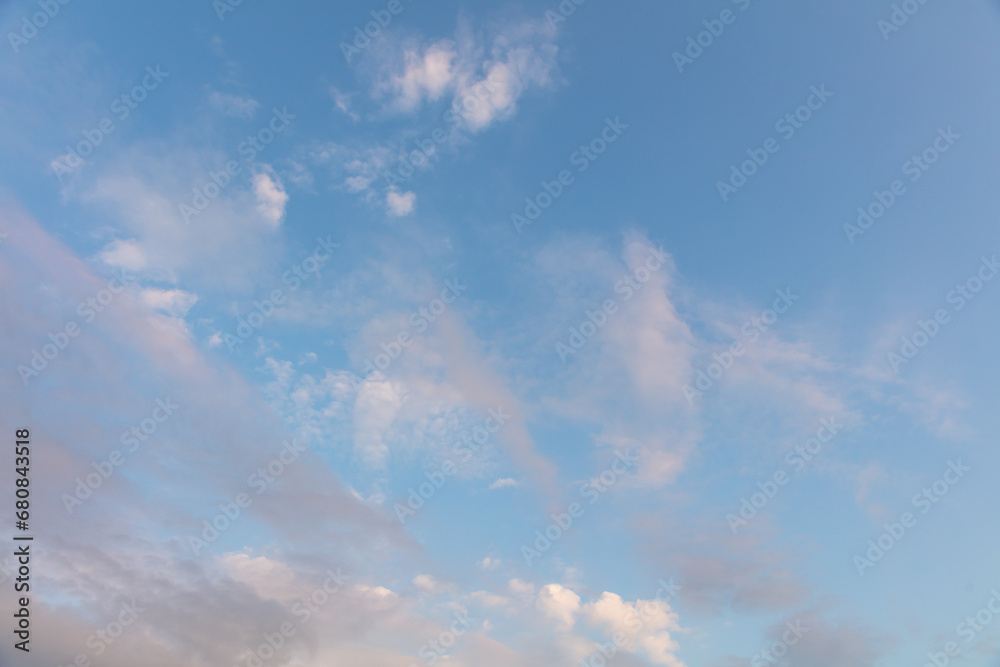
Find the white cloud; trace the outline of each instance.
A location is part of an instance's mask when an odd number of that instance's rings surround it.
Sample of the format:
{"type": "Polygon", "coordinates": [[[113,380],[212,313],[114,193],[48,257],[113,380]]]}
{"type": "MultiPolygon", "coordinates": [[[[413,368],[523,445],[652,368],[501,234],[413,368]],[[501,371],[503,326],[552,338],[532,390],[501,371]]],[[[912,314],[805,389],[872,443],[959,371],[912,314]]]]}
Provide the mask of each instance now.
{"type": "Polygon", "coordinates": [[[523,598],[528,597],[533,597],[535,588],[534,584],[515,578],[508,581],[508,588],[515,596],[523,598]]]}
{"type": "Polygon", "coordinates": [[[410,47],[405,49],[400,60],[385,63],[373,90],[378,97],[389,97],[389,109],[412,113],[425,102],[433,102],[450,93],[452,110],[461,118],[470,132],[478,132],[498,120],[506,120],[515,113],[518,100],[530,89],[551,87],[556,81],[558,47],[554,43],[556,32],[544,21],[530,21],[505,26],[493,36],[489,49],[477,40],[468,29],[461,29],[456,39],[442,39],[425,46],[410,47]]]}
{"type": "Polygon", "coordinates": [[[359,114],[354,111],[351,107],[351,99],[354,95],[354,93],[347,94],[343,93],[335,86],[331,86],[329,91],[336,108],[356,122],[361,118],[359,114]]]}
{"type": "Polygon", "coordinates": [[[176,284],[182,280],[203,279],[216,287],[249,289],[253,282],[245,269],[271,267],[278,262],[276,250],[282,242],[273,235],[275,225],[258,211],[256,198],[244,179],[236,178],[204,207],[185,220],[180,205],[193,206],[193,188],[204,188],[205,182],[212,183],[208,172],[217,170],[231,156],[208,149],[191,149],[166,143],[160,144],[133,144],[99,173],[83,173],[77,188],[79,202],[98,211],[115,225],[122,240],[109,244],[98,257],[115,266],[129,265],[143,277],[176,284]]]}
{"type": "Polygon", "coordinates": [[[257,200],[257,209],[265,219],[271,223],[276,229],[281,223],[285,214],[285,207],[289,198],[280,180],[277,176],[272,177],[270,173],[263,171],[253,175],[253,190],[257,200]]]}
{"type": "Polygon", "coordinates": [[[489,487],[490,490],[494,490],[509,487],[514,487],[519,486],[519,482],[512,478],[500,478],[493,482],[489,487]]]}
{"type": "Polygon", "coordinates": [[[397,217],[402,217],[408,215],[413,211],[416,201],[416,194],[412,192],[401,193],[392,189],[386,196],[386,201],[390,214],[397,217]]]}
{"type": "Polygon", "coordinates": [[[619,595],[605,591],[599,599],[583,606],[582,615],[588,622],[605,630],[608,635],[621,634],[624,638],[624,649],[631,652],[643,651],[653,664],[671,667],[683,667],[683,663],[674,655],[680,646],[671,636],[670,631],[680,631],[676,614],[671,611],[669,605],[653,600],[638,600],[634,603],[624,602],[619,595]]]}
{"type": "Polygon", "coordinates": [[[350,192],[364,193],[367,199],[374,199],[373,184],[382,180],[384,171],[393,163],[396,152],[387,146],[378,145],[360,149],[350,147],[332,142],[315,143],[303,152],[303,159],[314,165],[324,166],[330,170],[335,181],[340,183],[350,192]]]}
{"type": "Polygon", "coordinates": [[[497,558],[486,557],[479,562],[479,566],[484,570],[494,570],[499,568],[501,564],[501,560],[497,558]]]}
{"type": "MultiPolygon", "coordinates": [[[[179,407],[157,427],[156,440],[126,459],[127,472],[108,479],[83,510],[69,515],[56,495],[38,537],[48,542],[47,594],[40,596],[37,619],[53,642],[38,646],[40,663],[57,664],[62,656],[85,652],[86,638],[116,615],[122,601],[136,600],[145,610],[108,655],[108,666],[186,667],[195,664],[232,665],[245,659],[251,636],[259,638],[292,619],[291,605],[322,587],[328,569],[343,564],[345,573],[369,580],[367,588],[349,586],[328,599],[310,626],[297,626],[307,642],[322,633],[315,645],[325,655],[360,639],[370,646],[392,646],[391,632],[403,646],[416,646],[442,629],[406,609],[370,570],[373,553],[399,551],[412,545],[396,523],[353,499],[323,461],[308,450],[287,467],[265,497],[254,495],[252,511],[242,513],[225,537],[195,556],[188,535],[203,535],[204,522],[248,488],[246,476],[278,455],[282,430],[255,388],[214,354],[204,355],[194,341],[169,325],[171,319],[151,310],[138,299],[139,288],[131,287],[115,295],[113,303],[72,343],[73,350],[52,362],[44,378],[72,392],[77,410],[54,410],[46,421],[45,446],[37,452],[55,488],[74,489],[74,479],[93,461],[104,460],[123,429],[149,416],[159,400],[171,398],[179,407]],[[223,544],[247,539],[272,544],[295,544],[294,557],[226,552],[223,544]],[[100,527],[118,520],[133,528],[113,545],[99,539],[100,527]],[[157,530],[164,525],[174,526],[167,535],[157,530]],[[177,493],[148,493],[166,487],[177,493]]],[[[32,326],[0,328],[0,348],[24,352],[37,344],[38,332],[51,331],[75,316],[74,305],[106,288],[108,281],[28,217],[4,209],[2,217],[16,241],[0,252],[0,274],[10,278],[6,305],[12,315],[32,326]],[[59,299],[39,298],[38,285],[50,285],[59,299]]],[[[0,377],[0,390],[11,413],[28,413],[46,390],[38,384],[25,388],[16,373],[0,377]]],[[[405,664],[402,654],[371,648],[347,664],[405,664]]],[[[0,649],[0,662],[7,664],[13,648],[0,649]]]]}
{"type": "Polygon", "coordinates": [[[391,76],[385,86],[389,88],[395,96],[395,104],[400,110],[411,111],[418,107],[425,98],[432,101],[440,98],[452,83],[456,75],[452,64],[458,55],[450,41],[444,40],[432,45],[422,52],[415,50],[407,50],[404,55],[404,71],[400,74],[391,76]]]}
{"type": "Polygon", "coordinates": [[[198,300],[198,296],[178,289],[167,290],[152,288],[146,288],[141,291],[139,295],[141,301],[150,307],[161,311],[174,317],[184,317],[190,309],[198,300]]]}
{"type": "Polygon", "coordinates": [[[457,88],[452,109],[465,119],[468,129],[473,132],[478,132],[490,126],[493,122],[506,120],[514,114],[518,99],[531,88],[545,88],[553,84],[556,67],[557,48],[548,42],[536,45],[519,45],[508,49],[506,45],[494,47],[494,59],[483,64],[484,75],[465,81],[457,88]]]}
{"type": "Polygon", "coordinates": [[[438,589],[439,585],[437,581],[433,576],[425,574],[415,576],[412,583],[420,590],[424,592],[431,593],[438,589]]]}
{"type": "Polygon", "coordinates": [[[139,244],[133,241],[114,240],[99,255],[100,260],[109,266],[120,267],[132,271],[139,271],[146,267],[147,260],[139,244]]]}
{"type": "Polygon", "coordinates": [[[373,376],[367,379],[360,387],[354,409],[354,420],[355,434],[354,441],[356,452],[366,464],[379,468],[384,467],[389,454],[389,448],[384,439],[403,403],[402,393],[399,388],[390,381],[373,376]]]}
{"type": "Polygon", "coordinates": [[[558,584],[553,583],[543,587],[539,593],[536,603],[536,608],[552,621],[559,630],[568,631],[572,629],[576,621],[576,616],[580,609],[580,597],[574,592],[558,584]]]}
{"type": "Polygon", "coordinates": [[[352,176],[345,179],[345,184],[351,192],[361,192],[367,189],[373,180],[371,177],[362,176],[358,175],[359,176],[352,176]]]}
{"type": "Polygon", "coordinates": [[[259,107],[259,103],[252,98],[244,97],[213,91],[209,96],[209,102],[211,106],[228,116],[247,119],[251,118],[259,107]]]}
{"type": "Polygon", "coordinates": [[[300,587],[295,584],[295,576],[293,570],[285,563],[262,556],[254,558],[245,553],[228,553],[220,557],[221,564],[228,575],[233,579],[250,585],[261,598],[275,600],[288,600],[295,597],[300,587]]]}

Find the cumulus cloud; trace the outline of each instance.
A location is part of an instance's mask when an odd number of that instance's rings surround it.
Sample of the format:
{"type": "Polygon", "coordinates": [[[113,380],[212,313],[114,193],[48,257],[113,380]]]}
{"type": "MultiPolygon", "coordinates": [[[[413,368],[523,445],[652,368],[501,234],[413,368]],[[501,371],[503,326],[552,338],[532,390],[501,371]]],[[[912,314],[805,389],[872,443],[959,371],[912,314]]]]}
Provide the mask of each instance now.
{"type": "Polygon", "coordinates": [[[387,194],[386,199],[387,206],[391,215],[398,217],[408,216],[414,210],[416,201],[416,194],[413,192],[405,192],[401,193],[391,189],[387,194]]]}
{"type": "Polygon", "coordinates": [[[605,630],[610,637],[619,634],[623,639],[623,649],[632,652],[643,652],[653,664],[671,667],[683,667],[683,663],[675,655],[680,645],[671,637],[671,632],[677,632],[681,630],[676,613],[672,612],[668,604],[653,600],[639,600],[630,603],[625,601],[616,593],[604,592],[599,599],[583,606],[582,615],[588,622],[605,630]]]}
{"type": "Polygon", "coordinates": [[[384,86],[388,88],[394,98],[394,104],[401,110],[410,111],[419,106],[425,99],[433,101],[440,98],[453,82],[456,73],[453,69],[453,61],[458,57],[450,42],[442,41],[431,45],[424,50],[407,50],[404,55],[403,73],[390,75],[384,86]]]}
{"type": "Polygon", "coordinates": [[[559,584],[552,583],[545,586],[540,590],[536,603],[536,608],[555,625],[556,629],[566,631],[571,630],[575,624],[577,615],[580,609],[580,596],[559,584]]]}
{"type": "Polygon", "coordinates": [[[273,227],[278,227],[284,218],[286,205],[289,199],[279,178],[268,171],[263,171],[253,175],[253,190],[257,200],[257,209],[265,220],[269,222],[273,227]]]}

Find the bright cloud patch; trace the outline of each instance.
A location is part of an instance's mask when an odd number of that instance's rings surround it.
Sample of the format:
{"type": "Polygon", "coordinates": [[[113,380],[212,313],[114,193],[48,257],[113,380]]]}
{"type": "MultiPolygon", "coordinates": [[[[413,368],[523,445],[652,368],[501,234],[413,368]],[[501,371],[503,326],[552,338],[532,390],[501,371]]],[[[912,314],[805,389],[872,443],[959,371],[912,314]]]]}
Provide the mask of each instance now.
{"type": "Polygon", "coordinates": [[[121,267],[129,270],[136,271],[142,270],[146,266],[147,262],[146,258],[141,248],[136,242],[117,240],[110,244],[101,252],[99,256],[102,261],[110,266],[121,267]]]}
{"type": "Polygon", "coordinates": [[[386,197],[386,202],[390,213],[395,216],[400,217],[407,216],[414,210],[416,201],[416,194],[413,192],[406,192],[402,193],[394,191],[390,191],[386,197]]]}
{"type": "Polygon", "coordinates": [[[286,205],[289,198],[279,180],[268,173],[258,173],[253,176],[253,190],[257,200],[257,209],[265,220],[275,227],[279,226],[284,218],[286,205]]]}
{"type": "Polygon", "coordinates": [[[198,300],[198,296],[178,289],[166,290],[148,288],[140,291],[140,298],[144,303],[153,308],[175,317],[184,317],[190,309],[198,300]]]}
{"type": "Polygon", "coordinates": [[[471,132],[478,132],[498,120],[505,120],[513,114],[520,97],[530,90],[551,87],[556,81],[558,47],[554,43],[555,31],[545,22],[526,22],[507,26],[496,34],[488,47],[465,33],[454,39],[444,39],[422,47],[406,49],[401,62],[395,66],[388,64],[375,90],[377,95],[389,97],[391,108],[407,112],[414,111],[426,102],[433,102],[449,94],[452,109],[471,132]]]}

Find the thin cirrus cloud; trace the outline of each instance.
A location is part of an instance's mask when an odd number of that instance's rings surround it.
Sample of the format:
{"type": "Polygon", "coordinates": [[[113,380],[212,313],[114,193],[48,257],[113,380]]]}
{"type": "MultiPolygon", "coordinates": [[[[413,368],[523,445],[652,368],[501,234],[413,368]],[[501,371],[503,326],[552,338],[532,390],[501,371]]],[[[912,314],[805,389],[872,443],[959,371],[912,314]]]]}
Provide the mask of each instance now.
{"type": "Polygon", "coordinates": [[[245,119],[249,119],[253,117],[260,105],[257,101],[251,98],[234,95],[217,91],[212,91],[208,97],[210,105],[215,109],[230,117],[245,119]]]}

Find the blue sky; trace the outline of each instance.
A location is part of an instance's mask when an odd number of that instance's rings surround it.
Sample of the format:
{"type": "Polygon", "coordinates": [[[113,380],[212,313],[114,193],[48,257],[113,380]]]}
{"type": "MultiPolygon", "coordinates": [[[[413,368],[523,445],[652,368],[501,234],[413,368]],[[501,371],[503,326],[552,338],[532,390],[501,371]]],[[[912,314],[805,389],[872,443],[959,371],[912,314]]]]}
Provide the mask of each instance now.
{"type": "Polygon", "coordinates": [[[4,302],[0,422],[33,431],[37,638],[30,657],[3,645],[4,664],[70,664],[81,655],[105,665],[501,665],[874,665],[997,664],[1000,627],[988,605],[1000,582],[989,510],[996,503],[997,300],[996,158],[1000,8],[993,2],[702,3],[510,2],[243,3],[182,1],[154,6],[53,1],[0,3],[4,43],[0,64],[0,278],[4,302]],[[134,598],[144,611],[107,647],[89,639],[134,598]],[[274,651],[265,642],[287,622],[293,630],[274,651]]]}

